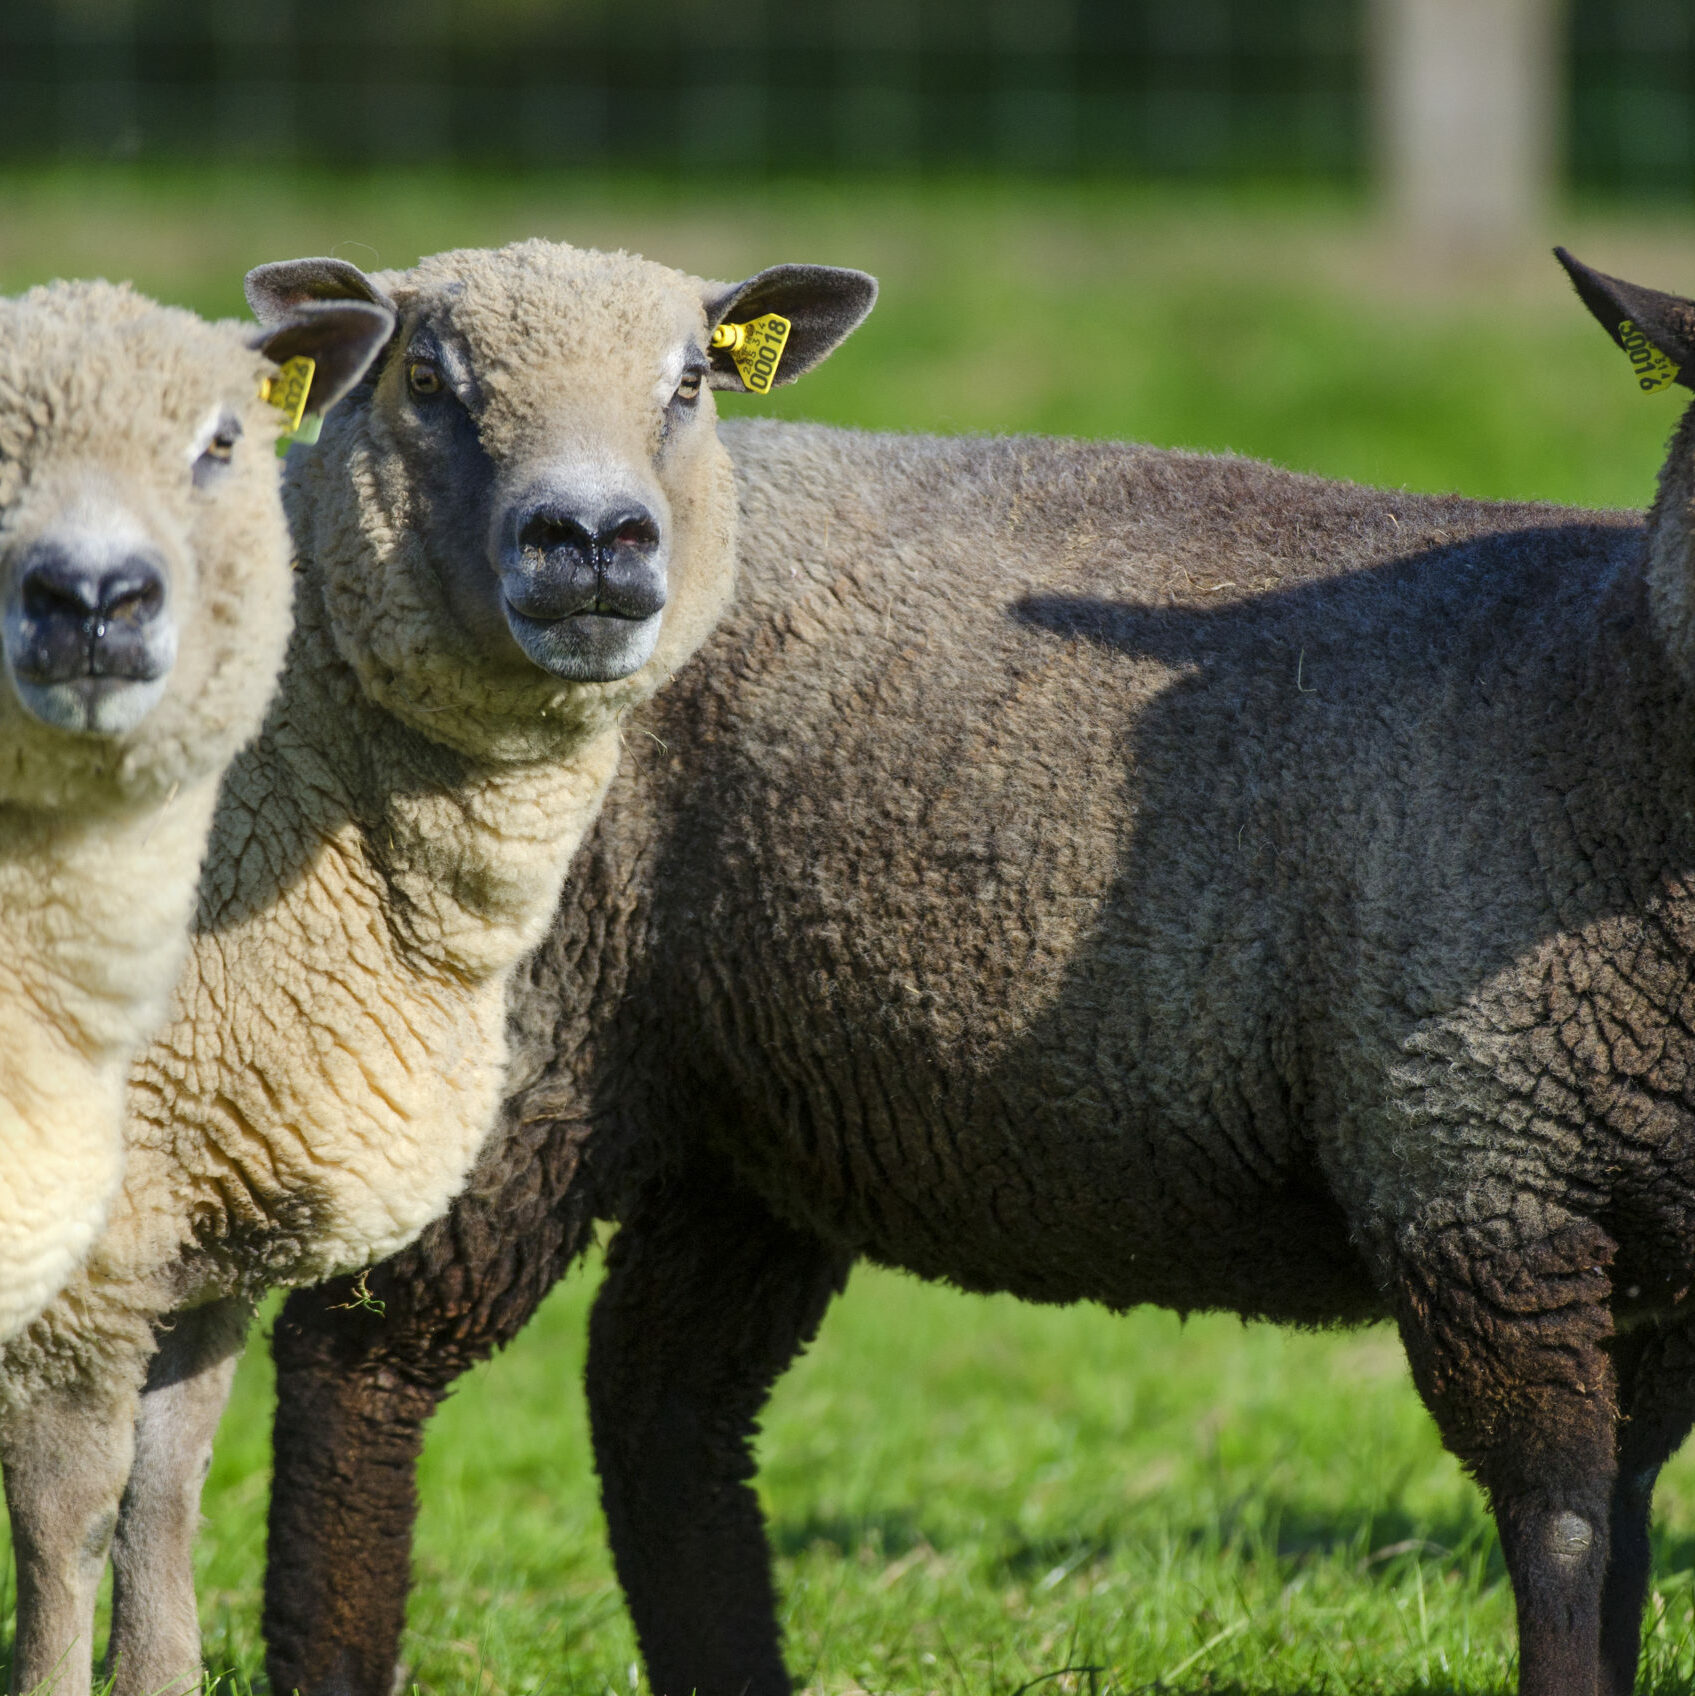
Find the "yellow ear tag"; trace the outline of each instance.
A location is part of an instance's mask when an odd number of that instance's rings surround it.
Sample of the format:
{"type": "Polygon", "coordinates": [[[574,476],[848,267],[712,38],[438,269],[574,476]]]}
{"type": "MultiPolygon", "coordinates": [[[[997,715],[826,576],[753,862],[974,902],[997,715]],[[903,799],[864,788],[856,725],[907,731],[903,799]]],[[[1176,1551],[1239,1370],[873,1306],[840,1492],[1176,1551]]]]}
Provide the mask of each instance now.
{"type": "Polygon", "coordinates": [[[285,427],[276,447],[281,456],[294,441],[309,442],[317,440],[319,419],[303,420],[316,366],[310,357],[298,356],[283,363],[276,375],[262,379],[259,390],[261,398],[284,414],[285,427]]]}
{"type": "Polygon", "coordinates": [[[772,312],[746,323],[720,325],[712,332],[711,345],[714,349],[727,349],[744,384],[752,392],[763,395],[770,391],[790,332],[790,321],[772,312]]]}
{"type": "Polygon", "coordinates": [[[1647,339],[1631,320],[1626,319],[1619,323],[1619,336],[1625,352],[1637,374],[1639,389],[1645,393],[1654,393],[1672,384],[1678,378],[1681,368],[1647,339]]]}

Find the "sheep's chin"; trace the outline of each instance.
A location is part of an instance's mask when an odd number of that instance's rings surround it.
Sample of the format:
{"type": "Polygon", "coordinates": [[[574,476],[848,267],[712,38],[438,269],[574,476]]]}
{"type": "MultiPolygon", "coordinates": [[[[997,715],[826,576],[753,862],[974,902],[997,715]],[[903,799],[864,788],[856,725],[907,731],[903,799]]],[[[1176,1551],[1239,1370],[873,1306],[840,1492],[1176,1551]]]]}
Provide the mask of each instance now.
{"type": "Polygon", "coordinates": [[[551,621],[533,620],[508,606],[504,609],[510,631],[530,661],[551,675],[569,682],[613,682],[632,675],[646,663],[656,648],[662,621],[662,613],[638,620],[602,614],[582,613],[551,621]]]}
{"type": "Polygon", "coordinates": [[[19,701],[34,718],[52,728],[79,735],[114,738],[135,730],[165,695],[167,676],[144,680],[104,677],[85,677],[57,683],[34,683],[14,676],[13,682],[19,701]]]}

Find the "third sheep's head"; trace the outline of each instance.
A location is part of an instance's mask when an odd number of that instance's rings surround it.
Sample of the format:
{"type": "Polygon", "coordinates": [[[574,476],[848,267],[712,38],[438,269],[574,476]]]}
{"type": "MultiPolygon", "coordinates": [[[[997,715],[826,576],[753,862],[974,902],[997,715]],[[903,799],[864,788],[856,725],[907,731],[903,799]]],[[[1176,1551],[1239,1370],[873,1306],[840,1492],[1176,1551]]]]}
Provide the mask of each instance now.
{"type": "Polygon", "coordinates": [[[477,755],[521,758],[649,693],[705,639],[733,582],[735,495],[729,461],[716,436],[712,389],[744,387],[733,357],[714,345],[714,330],[777,313],[791,326],[775,380],[792,381],[823,359],[862,319],[875,298],[874,280],[857,271],[785,264],[736,285],[712,284],[640,258],[533,240],[504,249],[443,252],[406,271],[368,275],[340,259],[308,259],[260,267],[248,277],[249,300],[263,322],[315,300],[363,300],[393,306],[400,324],[383,360],[316,449],[300,451],[290,497],[298,534],[321,580],[335,642],[372,696],[423,733],[477,755]]]}
{"type": "Polygon", "coordinates": [[[255,729],[282,656],[289,600],[288,542],[273,444],[283,423],[266,396],[287,360],[313,360],[292,367],[300,409],[318,414],[358,378],[391,332],[392,315],[368,303],[302,306],[262,332],[155,304],[124,286],[59,281],[0,306],[0,796],[41,807],[79,795],[143,798],[217,769],[255,729]]]}
{"type": "MultiPolygon", "coordinates": [[[[1553,250],[1584,303],[1629,360],[1635,385],[1647,395],[1674,388],[1695,390],[1695,301],[1596,271],[1561,247],[1553,250]]],[[[1648,595],[1653,624],[1668,656],[1688,684],[1695,685],[1695,407],[1687,406],[1660,473],[1658,496],[1649,520],[1648,595]]]]}

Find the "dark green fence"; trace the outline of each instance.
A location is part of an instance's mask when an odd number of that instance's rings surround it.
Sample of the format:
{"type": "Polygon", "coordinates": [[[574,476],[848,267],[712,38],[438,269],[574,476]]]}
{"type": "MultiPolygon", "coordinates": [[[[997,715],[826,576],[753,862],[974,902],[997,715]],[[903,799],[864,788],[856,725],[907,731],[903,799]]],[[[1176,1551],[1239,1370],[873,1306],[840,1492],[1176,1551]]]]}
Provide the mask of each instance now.
{"type": "MultiPolygon", "coordinates": [[[[976,168],[1170,176],[1361,179],[1367,166],[1366,0],[819,0],[93,0],[0,0],[0,158],[135,157],[354,163],[449,160],[495,164],[614,164],[673,169],[976,168]]],[[[1569,177],[1586,189],[1682,193],[1695,183],[1695,5],[1689,0],[1570,0],[1569,177]]]]}

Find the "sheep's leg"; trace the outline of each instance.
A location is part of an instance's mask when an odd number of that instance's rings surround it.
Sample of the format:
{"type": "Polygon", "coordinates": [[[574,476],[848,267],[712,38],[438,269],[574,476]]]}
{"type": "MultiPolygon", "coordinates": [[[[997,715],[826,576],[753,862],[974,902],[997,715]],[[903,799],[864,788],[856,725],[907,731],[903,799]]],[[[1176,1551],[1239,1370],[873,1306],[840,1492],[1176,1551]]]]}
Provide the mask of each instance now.
{"type": "Polygon", "coordinates": [[[17,1616],[10,1685],[12,1692],[52,1691],[55,1696],[85,1696],[91,1690],[95,1599],[131,1463],[136,1395],[133,1381],[118,1386],[108,1383],[45,1390],[8,1411],[0,1428],[0,1447],[17,1573],[17,1616]]]}
{"type": "Polygon", "coordinates": [[[394,1686],[409,1585],[411,1541],[417,1506],[415,1471],[427,1420],[459,1374],[514,1338],[587,1240],[591,1223],[588,1186],[577,1169],[581,1125],[522,1126],[492,1143],[489,1159],[447,1216],[362,1281],[343,1279],[291,1296],[273,1332],[278,1401],[264,1614],[270,1688],[310,1696],[389,1696],[394,1686]]]}
{"type": "Polygon", "coordinates": [[[1416,1382],[1449,1447],[1463,1459],[1489,1493],[1518,1609],[1519,1696],[1598,1696],[1602,1589],[1607,1574],[1617,1463],[1618,1406],[1613,1365],[1608,1353],[1611,1243],[1599,1229],[1579,1221],[1516,1243],[1511,1218],[1475,1226],[1454,1224],[1430,1233],[1402,1256],[1400,1320],[1416,1382]]]}
{"type": "Polygon", "coordinates": [[[613,1553],[655,1692],[668,1696],[780,1696],[791,1688],[783,1663],[763,1520],[750,1482],[755,1469],[749,1445],[770,1386],[815,1331],[848,1270],[847,1259],[773,1219],[760,1203],[718,1176],[696,1168],[646,1196],[615,1237],[591,1321],[587,1385],[593,1440],[613,1553]]]}
{"type": "Polygon", "coordinates": [[[114,1571],[113,1612],[106,1664],[114,1679],[112,1696],[183,1696],[200,1688],[203,1663],[192,1566],[202,1486],[211,1461],[213,1440],[232,1382],[252,1312],[250,1303],[231,1298],[177,1314],[159,1328],[159,1342],[140,1401],[131,1474],[121,1502],[112,1554],[114,1571]]]}
{"type": "Polygon", "coordinates": [[[1623,1337],[1613,1351],[1621,1385],[1621,1402],[1626,1418],[1621,1427],[1611,1518],[1610,1555],[1603,1593],[1601,1636],[1601,1696],[1631,1696],[1641,1645],[1641,1624],[1650,1571],[1649,1518],[1652,1494],[1660,1467],[1681,1445],[1695,1419],[1695,1336],[1687,1326],[1660,1331],[1641,1330],[1623,1337]]]}

